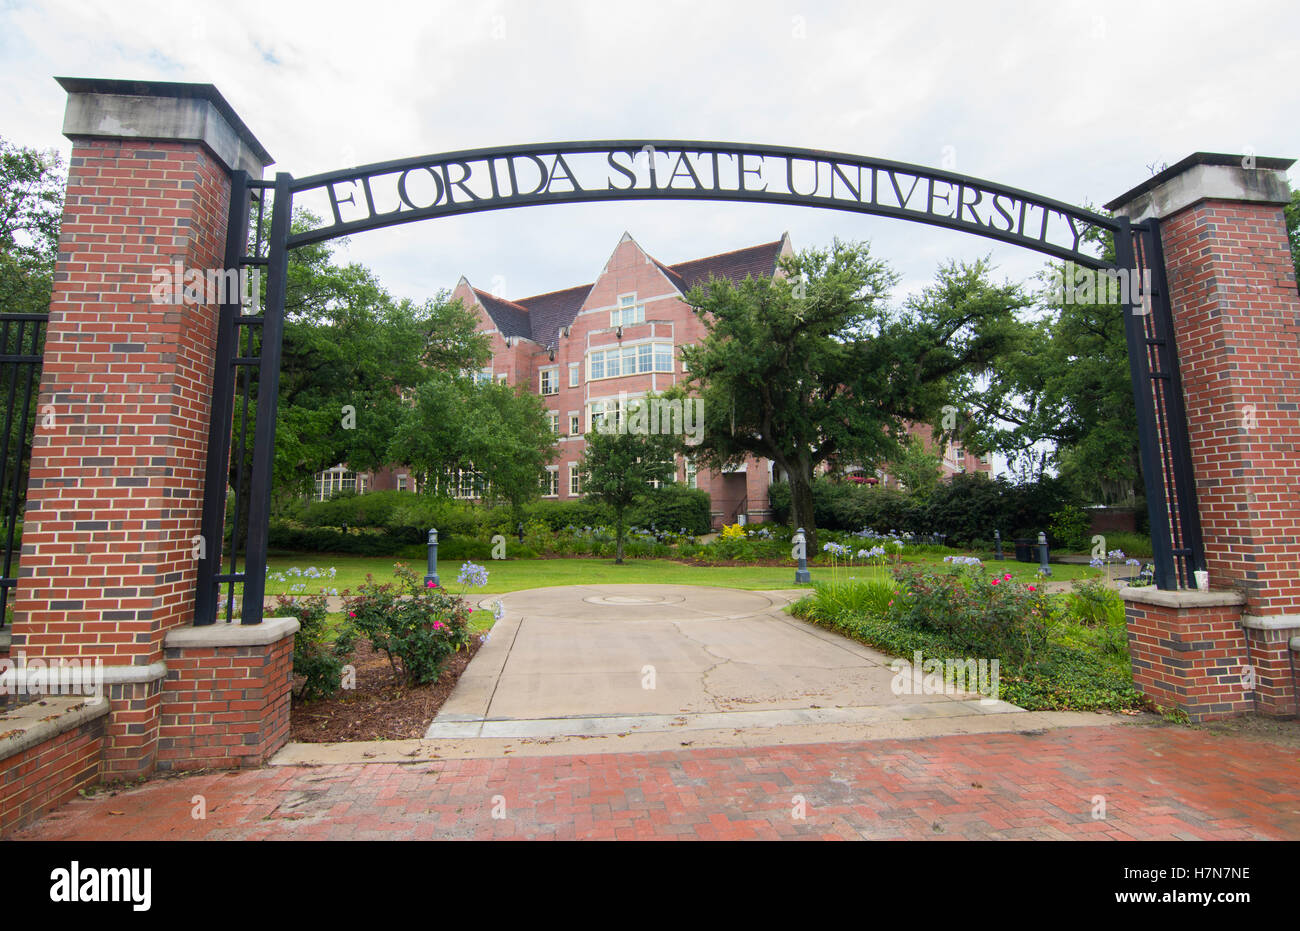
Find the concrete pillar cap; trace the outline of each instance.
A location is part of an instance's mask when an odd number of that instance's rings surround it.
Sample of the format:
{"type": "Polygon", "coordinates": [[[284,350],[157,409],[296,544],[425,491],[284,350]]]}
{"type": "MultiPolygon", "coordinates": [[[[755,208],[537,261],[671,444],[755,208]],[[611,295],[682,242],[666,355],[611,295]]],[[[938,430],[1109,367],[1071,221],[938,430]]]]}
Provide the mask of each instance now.
{"type": "Polygon", "coordinates": [[[244,170],[257,179],[274,160],[214,86],[209,84],[58,77],[57,81],[68,93],[63,132],[69,139],[106,138],[169,142],[181,141],[202,143],[229,171],[244,170]]]}
{"type": "Polygon", "coordinates": [[[1290,187],[1285,172],[1295,163],[1294,159],[1198,152],[1167,168],[1105,205],[1107,209],[1136,223],[1152,217],[1161,219],[1204,200],[1240,201],[1285,204],[1290,200],[1290,187]]]}

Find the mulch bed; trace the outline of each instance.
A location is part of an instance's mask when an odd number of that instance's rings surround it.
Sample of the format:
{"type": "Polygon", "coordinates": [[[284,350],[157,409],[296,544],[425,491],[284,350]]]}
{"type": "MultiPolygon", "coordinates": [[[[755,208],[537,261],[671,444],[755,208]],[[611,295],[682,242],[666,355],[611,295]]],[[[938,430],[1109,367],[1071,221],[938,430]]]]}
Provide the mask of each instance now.
{"type": "Polygon", "coordinates": [[[356,689],[340,690],[334,697],[308,702],[294,701],[291,711],[290,740],[298,742],[327,742],[422,738],[429,724],[482,644],[478,635],[471,637],[470,646],[447,658],[437,682],[408,688],[394,673],[386,654],[372,650],[369,642],[361,641],[349,661],[356,668],[356,689]]]}

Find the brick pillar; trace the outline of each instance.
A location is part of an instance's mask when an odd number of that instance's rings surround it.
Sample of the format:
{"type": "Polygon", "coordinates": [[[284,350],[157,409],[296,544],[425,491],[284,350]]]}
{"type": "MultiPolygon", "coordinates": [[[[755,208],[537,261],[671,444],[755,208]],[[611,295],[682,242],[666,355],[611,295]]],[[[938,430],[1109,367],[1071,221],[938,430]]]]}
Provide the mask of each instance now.
{"type": "Polygon", "coordinates": [[[1211,588],[1239,595],[1235,626],[1227,623],[1224,603],[1199,603],[1196,593],[1177,593],[1180,604],[1157,605],[1130,589],[1130,635],[1137,678],[1163,680],[1148,687],[1149,694],[1182,695],[1182,707],[1194,718],[1223,716],[1247,707],[1276,716],[1297,713],[1295,667],[1287,642],[1300,633],[1300,304],[1282,208],[1291,195],[1284,172],[1293,161],[1197,153],[1108,205],[1136,222],[1153,216],[1159,220],[1187,411],[1191,447],[1211,588]],[[1160,615],[1160,635],[1148,638],[1153,610],[1160,615]]]}
{"type": "Polygon", "coordinates": [[[196,573],[193,544],[200,528],[217,306],[155,293],[160,271],[221,269],[233,169],[259,175],[270,159],[212,86],[60,79],[70,96],[63,127],[73,146],[39,399],[41,413],[32,454],[11,651],[31,657],[103,660],[105,686],[112,705],[104,753],[105,776],[127,778],[153,770],[158,730],[165,633],[192,621],[196,573]]]}

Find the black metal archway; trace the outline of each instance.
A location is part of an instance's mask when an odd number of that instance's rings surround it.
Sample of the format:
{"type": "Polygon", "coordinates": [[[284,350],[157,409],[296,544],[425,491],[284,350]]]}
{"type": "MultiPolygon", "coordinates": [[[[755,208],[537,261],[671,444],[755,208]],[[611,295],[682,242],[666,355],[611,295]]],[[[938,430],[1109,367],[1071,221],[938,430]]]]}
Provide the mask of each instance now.
{"type": "Polygon", "coordinates": [[[647,139],[527,145],[469,150],[380,163],[297,179],[280,172],[272,183],[234,173],[225,259],[227,269],[262,268],[268,282],[262,314],[247,314],[237,301],[221,305],[202,528],[206,546],[199,563],[195,624],[213,624],[224,602],[228,621],[234,615],[234,584],[244,584],[240,623],[257,624],[262,618],[288,250],[302,245],[423,219],[537,205],[640,200],[704,200],[798,205],[903,219],[958,230],[1017,245],[1094,270],[1149,270],[1151,286],[1144,294],[1125,291],[1125,317],[1158,586],[1171,590],[1191,583],[1193,569],[1205,568],[1179,376],[1156,220],[1136,224],[981,179],[916,165],[827,151],[760,145],[647,139]],[[222,572],[231,443],[238,447],[229,564],[222,572]],[[323,219],[317,227],[293,233],[289,225],[294,205],[307,206],[323,219]],[[1088,245],[1098,231],[1114,236],[1116,261],[1102,261],[1088,245]],[[254,371],[256,387],[256,417],[248,475],[244,469],[254,371]],[[242,417],[233,429],[238,399],[242,417]]]}

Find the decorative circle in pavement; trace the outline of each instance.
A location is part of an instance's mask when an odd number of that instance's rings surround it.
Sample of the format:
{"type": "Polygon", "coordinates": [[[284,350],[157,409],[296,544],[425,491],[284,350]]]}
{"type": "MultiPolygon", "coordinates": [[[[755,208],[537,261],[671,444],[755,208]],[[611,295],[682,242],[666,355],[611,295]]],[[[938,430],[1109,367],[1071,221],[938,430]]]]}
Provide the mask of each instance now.
{"type": "Polygon", "coordinates": [[[684,596],[676,595],[595,595],[582,599],[586,603],[616,607],[653,605],[681,603],[685,600],[684,596]]]}

